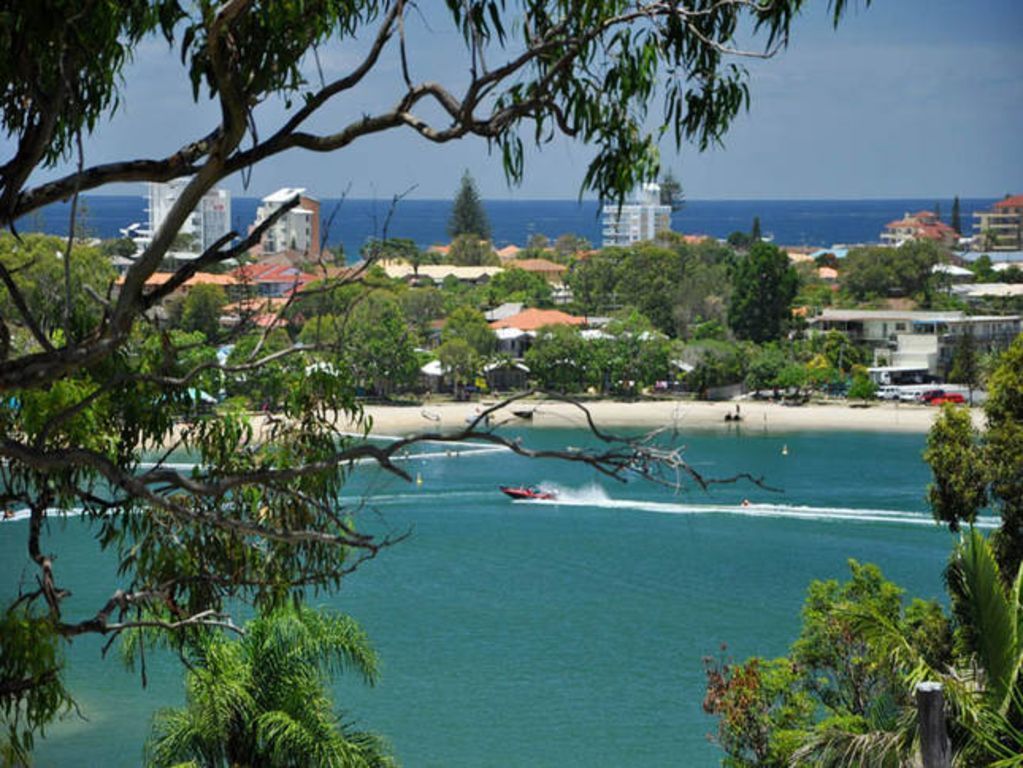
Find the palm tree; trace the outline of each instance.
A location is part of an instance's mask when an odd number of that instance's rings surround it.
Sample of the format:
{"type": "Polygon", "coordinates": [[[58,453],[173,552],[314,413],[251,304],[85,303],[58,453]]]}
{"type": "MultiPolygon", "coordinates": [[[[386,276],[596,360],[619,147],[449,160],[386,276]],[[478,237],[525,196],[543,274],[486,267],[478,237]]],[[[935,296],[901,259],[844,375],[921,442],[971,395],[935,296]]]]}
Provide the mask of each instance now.
{"type": "Polygon", "coordinates": [[[375,768],[395,765],[381,739],[374,734],[355,730],[336,715],[327,683],[346,669],[360,673],[366,683],[372,684],[376,677],[376,658],[363,631],[351,617],[318,612],[308,608],[286,608],[247,623],[243,638],[234,642],[219,634],[210,636],[191,649],[190,668],[186,676],[186,703],[183,708],[162,710],[155,715],[153,732],[146,749],[147,765],[158,768],[181,765],[208,768],[254,766],[375,768]]]}
{"type": "MultiPolygon", "coordinates": [[[[928,659],[895,621],[878,614],[858,616],[857,628],[869,644],[880,650],[903,675],[907,695],[927,679],[942,683],[947,704],[949,733],[955,766],[996,766],[1000,768],[1023,768],[1023,687],[1021,679],[1023,664],[1023,564],[1009,588],[1005,586],[989,540],[971,526],[954,551],[946,575],[956,626],[956,646],[952,665],[939,665],[928,659]]],[[[853,729],[842,723],[818,730],[792,755],[792,764],[822,766],[911,765],[918,749],[916,709],[908,704],[896,715],[892,713],[869,729],[861,719],[853,729]],[[872,755],[870,762],[864,762],[864,755],[872,755]]]]}

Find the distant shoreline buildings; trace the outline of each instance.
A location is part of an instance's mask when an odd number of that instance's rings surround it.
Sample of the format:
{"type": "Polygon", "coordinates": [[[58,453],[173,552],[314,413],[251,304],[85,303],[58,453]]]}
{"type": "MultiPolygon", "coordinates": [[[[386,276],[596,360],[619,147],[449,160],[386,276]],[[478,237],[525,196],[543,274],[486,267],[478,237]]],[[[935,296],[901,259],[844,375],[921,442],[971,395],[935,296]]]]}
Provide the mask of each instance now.
{"type": "Polygon", "coordinates": [[[642,186],[632,201],[621,204],[605,204],[603,210],[602,247],[627,246],[643,241],[654,240],[659,234],[669,231],[671,226],[671,206],[661,204],[661,189],[659,184],[649,183],[642,186]]]}
{"type": "MultiPolygon", "coordinates": [[[[192,237],[195,249],[200,253],[208,249],[231,231],[231,194],[227,189],[215,188],[205,194],[198,205],[186,219],[177,234],[192,237]]],[[[148,243],[163,224],[170,211],[191,179],[176,179],[165,183],[152,182],[147,184],[148,212],[148,229],[143,229],[138,225],[132,225],[121,232],[143,246],[148,243]]]]}
{"type": "Polygon", "coordinates": [[[935,212],[929,211],[920,211],[912,214],[907,212],[901,219],[888,223],[880,236],[881,244],[889,246],[898,247],[907,242],[917,240],[928,240],[949,247],[954,247],[959,242],[959,234],[954,228],[940,220],[935,212]]]}
{"type": "Polygon", "coordinates": [[[975,238],[981,246],[980,250],[1005,251],[1023,251],[1023,195],[1008,196],[996,202],[989,211],[978,211],[973,214],[975,221],[973,227],[976,233],[975,238]]]}
{"type": "Polygon", "coordinates": [[[286,254],[293,258],[299,258],[310,261],[319,259],[321,250],[320,237],[320,205],[318,200],[306,194],[305,188],[291,188],[285,187],[263,198],[256,214],[256,219],[250,230],[255,229],[289,201],[298,196],[298,204],[278,219],[263,235],[260,242],[259,251],[264,255],[286,254]]]}

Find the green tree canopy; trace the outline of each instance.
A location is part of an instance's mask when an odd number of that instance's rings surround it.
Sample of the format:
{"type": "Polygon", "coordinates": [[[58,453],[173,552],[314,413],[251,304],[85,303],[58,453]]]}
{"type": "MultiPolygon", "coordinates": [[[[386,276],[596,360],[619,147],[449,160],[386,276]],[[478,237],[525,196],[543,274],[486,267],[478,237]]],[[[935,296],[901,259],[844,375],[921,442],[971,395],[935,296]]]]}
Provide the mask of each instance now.
{"type": "Polygon", "coordinates": [[[929,495],[935,517],[955,530],[963,523],[971,523],[987,499],[1001,518],[1001,525],[993,537],[993,546],[1002,574],[1015,574],[1023,560],[1023,334],[1001,356],[988,381],[988,398],[983,405],[988,427],[981,437],[974,432],[969,415],[947,407],[930,432],[925,456],[935,477],[929,495]]]}
{"type": "Polygon", "coordinates": [[[738,337],[760,343],[779,339],[785,331],[791,318],[791,307],[799,287],[798,276],[785,253],[772,244],[756,242],[751,247],[746,257],[738,261],[735,267],[732,297],[728,312],[729,324],[738,337]]]}
{"type": "Polygon", "coordinates": [[[186,764],[208,766],[307,766],[321,768],[343,765],[355,768],[384,768],[395,765],[381,737],[352,728],[336,710],[328,684],[345,669],[357,672],[368,685],[376,682],[378,661],[363,630],[350,617],[314,611],[308,608],[283,608],[247,623],[245,635],[236,641],[219,634],[200,638],[187,646],[186,700],[185,707],[158,711],[146,751],[146,764],[152,768],[170,768],[186,764]]]}
{"type": "Polygon", "coordinates": [[[921,297],[926,300],[933,280],[932,267],[940,261],[942,255],[938,246],[928,241],[911,241],[896,249],[880,247],[855,248],[849,251],[843,262],[842,287],[856,299],[861,301],[892,296],[921,297]]]}
{"type": "Polygon", "coordinates": [[[551,307],[551,284],[541,275],[518,268],[511,262],[504,271],[496,275],[481,287],[480,291],[485,304],[492,307],[505,302],[520,302],[532,307],[551,307]]]}
{"type": "Polygon", "coordinates": [[[491,354],[496,346],[496,337],[482,313],[469,307],[460,307],[452,312],[446,320],[442,334],[442,340],[446,342],[455,339],[461,339],[470,345],[479,356],[485,357],[491,354]]]}
{"type": "Polygon", "coordinates": [[[445,375],[450,377],[453,383],[457,394],[478,374],[481,361],[480,353],[463,337],[454,336],[446,340],[437,348],[436,353],[445,375]]]}
{"type": "Polygon", "coordinates": [[[181,324],[182,329],[186,331],[201,331],[209,341],[214,342],[220,335],[220,317],[224,307],[227,303],[227,297],[222,287],[215,285],[202,284],[192,287],[184,301],[181,324]]]}
{"type": "Polygon", "coordinates": [[[446,260],[449,263],[460,266],[498,266],[501,262],[494,252],[491,242],[472,234],[460,234],[453,239],[446,260]]]}
{"type": "Polygon", "coordinates": [[[593,365],[588,344],[581,336],[577,328],[564,325],[547,326],[539,330],[535,341],[526,352],[525,361],[530,370],[531,377],[540,383],[542,387],[564,393],[582,392],[587,382],[587,370],[593,365]]]}
{"type": "Polygon", "coordinates": [[[670,207],[672,212],[679,212],[684,206],[685,196],[680,182],[669,168],[659,181],[660,189],[660,204],[665,205],[670,207]]]}
{"type": "Polygon", "coordinates": [[[351,373],[358,385],[377,394],[386,395],[409,386],[415,381],[418,370],[412,335],[400,305],[393,295],[384,291],[373,291],[357,304],[347,317],[346,331],[341,352],[343,359],[349,362],[351,373]]]}
{"type": "Polygon", "coordinates": [[[467,169],[462,176],[459,189],[454,200],[448,226],[448,235],[454,239],[462,235],[474,236],[477,240],[491,240],[491,229],[490,222],[476,189],[475,182],[467,169]]]}

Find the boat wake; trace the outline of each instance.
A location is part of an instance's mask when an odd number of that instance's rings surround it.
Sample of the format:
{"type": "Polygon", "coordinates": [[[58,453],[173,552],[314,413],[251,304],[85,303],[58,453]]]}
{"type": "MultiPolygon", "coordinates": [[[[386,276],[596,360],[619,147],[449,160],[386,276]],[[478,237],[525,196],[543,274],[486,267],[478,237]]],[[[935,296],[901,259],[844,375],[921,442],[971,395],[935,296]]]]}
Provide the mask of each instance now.
{"type": "MultiPolygon", "coordinates": [[[[930,513],[880,509],[760,503],[754,504],[705,504],[686,502],[666,502],[641,499],[622,499],[609,497],[604,489],[595,485],[577,489],[563,488],[550,484],[540,484],[541,489],[557,492],[557,499],[530,501],[525,503],[609,509],[625,511],[638,511],[671,515],[726,515],[818,521],[877,523],[929,526],[937,526],[930,513]]],[[[998,527],[999,522],[996,517],[978,518],[977,527],[989,529],[998,527]]]]}
{"type": "MultiPolygon", "coordinates": [[[[29,520],[31,516],[30,510],[26,508],[11,511],[0,515],[0,523],[5,522],[15,522],[29,520]]],[[[46,513],[46,517],[50,520],[69,517],[81,517],[84,511],[80,508],[76,508],[68,510],[61,510],[54,508],[49,508],[46,513]]]]}

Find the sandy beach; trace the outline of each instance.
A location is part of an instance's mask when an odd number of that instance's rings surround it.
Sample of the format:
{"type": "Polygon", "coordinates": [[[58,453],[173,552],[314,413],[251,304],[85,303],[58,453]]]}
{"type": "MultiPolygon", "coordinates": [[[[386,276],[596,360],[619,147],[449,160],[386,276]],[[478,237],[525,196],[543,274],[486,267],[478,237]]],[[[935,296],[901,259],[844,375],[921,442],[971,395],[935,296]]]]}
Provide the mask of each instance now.
{"type": "MultiPolygon", "coordinates": [[[[875,403],[864,408],[843,403],[790,406],[769,402],[743,401],[739,403],[741,422],[726,421],[726,416],[736,414],[736,402],[709,402],[682,400],[619,402],[605,400],[585,403],[598,427],[609,428],[730,430],[735,428],[774,432],[839,430],[926,433],[941,409],[920,405],[889,403],[875,403]]],[[[476,402],[461,403],[443,402],[404,406],[370,405],[365,408],[366,415],[372,418],[372,432],[376,434],[399,435],[437,430],[450,431],[465,428],[468,418],[499,401],[486,399],[476,402]]],[[[518,401],[494,414],[491,423],[518,427],[557,428],[586,427],[585,415],[579,408],[567,403],[535,399],[518,401]],[[515,413],[531,414],[531,418],[523,418],[515,413]]],[[[973,418],[978,427],[983,426],[983,414],[980,408],[973,408],[973,418]]]]}

